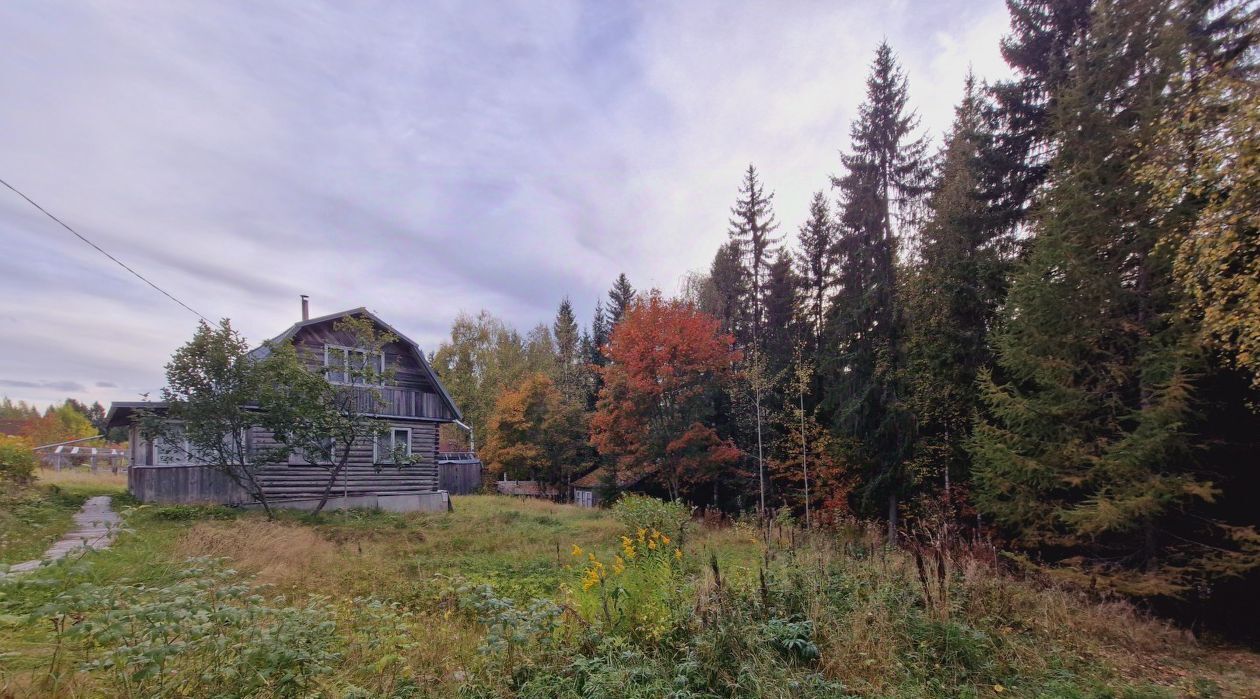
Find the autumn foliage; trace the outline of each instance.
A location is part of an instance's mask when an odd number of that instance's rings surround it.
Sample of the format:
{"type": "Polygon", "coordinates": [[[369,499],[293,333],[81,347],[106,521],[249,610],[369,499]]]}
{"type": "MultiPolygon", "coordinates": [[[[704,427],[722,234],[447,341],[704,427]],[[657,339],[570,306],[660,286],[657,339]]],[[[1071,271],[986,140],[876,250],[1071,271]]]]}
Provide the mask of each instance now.
{"type": "Polygon", "coordinates": [[[684,301],[663,299],[657,292],[634,302],[614,329],[604,352],[609,364],[600,368],[603,384],[591,424],[591,443],[603,454],[615,458],[619,470],[649,475],[677,497],[684,485],[711,477],[714,471],[740,457],[731,441],[722,439],[708,424],[713,414],[715,394],[732,375],[732,364],[739,359],[731,336],[721,332],[719,321],[684,301]]]}
{"type": "Polygon", "coordinates": [[[585,467],[588,456],[585,446],[586,425],[581,407],[566,399],[550,377],[540,372],[526,376],[518,386],[501,392],[487,421],[487,442],[481,454],[492,472],[520,479],[540,480],[556,493],[564,493],[574,473],[585,467]]]}

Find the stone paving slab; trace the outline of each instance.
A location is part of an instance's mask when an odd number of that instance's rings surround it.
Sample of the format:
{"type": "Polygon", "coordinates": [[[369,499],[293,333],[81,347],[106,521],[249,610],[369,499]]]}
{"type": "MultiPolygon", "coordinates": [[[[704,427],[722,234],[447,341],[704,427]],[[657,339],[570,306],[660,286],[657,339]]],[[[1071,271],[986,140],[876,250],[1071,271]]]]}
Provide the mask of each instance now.
{"type": "Polygon", "coordinates": [[[108,548],[121,527],[121,517],[111,509],[111,498],[107,496],[97,496],[88,499],[73,519],[76,527],[47,549],[40,560],[28,561],[9,566],[9,574],[36,569],[46,561],[53,561],[61,559],[72,553],[86,549],[99,550],[108,548]]]}

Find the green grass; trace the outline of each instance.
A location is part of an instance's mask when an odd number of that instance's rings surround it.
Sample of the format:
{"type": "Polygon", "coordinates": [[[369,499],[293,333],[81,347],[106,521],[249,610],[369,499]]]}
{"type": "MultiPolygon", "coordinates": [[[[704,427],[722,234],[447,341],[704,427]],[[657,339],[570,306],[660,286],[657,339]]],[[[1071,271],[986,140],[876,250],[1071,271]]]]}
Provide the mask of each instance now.
{"type": "MultiPolygon", "coordinates": [[[[605,511],[490,496],[455,497],[453,514],[402,514],[356,511],[309,515],[287,512],[276,521],[223,508],[137,506],[120,500],[129,529],[112,548],[0,587],[0,696],[109,696],[123,692],[124,683],[106,669],[83,671],[63,657],[58,673],[50,672],[59,647],[74,648],[73,658],[98,657],[110,643],[57,635],[50,620],[87,589],[111,601],[83,618],[135,603],[148,620],[166,603],[161,591],[181,589],[194,557],[223,557],[234,571],[228,578],[257,584],[264,599],[282,593],[282,604],[257,602],[262,626],[281,624],[283,608],[314,604],[306,618],[284,622],[297,639],[327,621],[323,650],[335,658],[298,693],[328,697],[373,696],[680,696],[1079,697],[1252,696],[1260,691],[1255,654],[1195,644],[1121,603],[1093,603],[1067,590],[1015,579],[964,557],[950,564],[946,610],[927,606],[913,560],[898,551],[871,550],[860,531],[837,531],[809,538],[784,534],[766,547],[749,527],[692,528],[676,575],[648,579],[657,589],[635,589],[623,603],[630,610],[643,593],[667,602],[666,615],[651,617],[659,632],[602,630],[592,596],[577,584],[590,552],[611,565],[623,528],[605,511]],[[555,601],[555,617],[535,615],[537,598],[555,601]],[[467,592],[486,583],[492,592],[467,592]]],[[[262,662],[288,667],[295,661],[241,627],[232,647],[250,650],[214,659],[215,668],[262,662]]],[[[211,691],[194,679],[180,690],[192,696],[211,691]]],[[[147,697],[180,694],[146,685],[147,697]]],[[[175,663],[211,658],[200,650],[175,663]]],[[[278,685],[257,696],[288,696],[278,685]]],[[[196,595],[178,604],[196,608],[196,595]]]]}
{"type": "Polygon", "coordinates": [[[125,492],[125,480],[108,473],[96,474],[68,470],[60,472],[43,471],[35,482],[28,484],[0,482],[0,563],[11,564],[39,558],[46,548],[73,527],[72,517],[88,497],[104,494],[122,496],[125,492]]]}

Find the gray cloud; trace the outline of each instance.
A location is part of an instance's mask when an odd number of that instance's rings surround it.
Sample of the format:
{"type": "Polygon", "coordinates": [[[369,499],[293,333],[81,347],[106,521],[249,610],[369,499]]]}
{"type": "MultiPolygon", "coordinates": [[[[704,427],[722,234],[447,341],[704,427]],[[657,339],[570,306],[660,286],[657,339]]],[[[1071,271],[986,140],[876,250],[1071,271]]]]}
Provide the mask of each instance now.
{"type": "Polygon", "coordinates": [[[51,389],[74,393],[80,393],[86,390],[83,384],[73,381],[51,381],[47,380],[35,381],[0,379],[0,386],[13,388],[36,389],[51,389]]]}
{"type": "MultiPolygon", "coordinates": [[[[755,161],[773,191],[783,231],[790,234],[806,214],[810,195],[835,172],[876,41],[885,36],[899,50],[924,127],[935,137],[946,128],[968,64],[990,79],[1004,72],[996,44],[1007,23],[1003,2],[779,3],[594,4],[576,1],[504,4],[383,2],[364,12],[352,4],[228,2],[198,5],[54,0],[0,4],[0,91],[1,176],[211,319],[228,316],[253,341],[272,336],[296,319],[298,293],[309,293],[316,313],[368,305],[432,351],[458,311],[486,309],[524,328],[549,319],[562,296],[570,295],[584,321],[617,272],[625,271],[637,286],[674,290],[686,271],[705,267],[722,238],[743,166],[755,161]]],[[[196,320],[6,192],[0,192],[0,376],[77,376],[93,400],[131,399],[117,390],[156,391],[166,357],[193,332],[196,320]]],[[[57,400],[55,386],[5,386],[27,400],[57,400]]]]}

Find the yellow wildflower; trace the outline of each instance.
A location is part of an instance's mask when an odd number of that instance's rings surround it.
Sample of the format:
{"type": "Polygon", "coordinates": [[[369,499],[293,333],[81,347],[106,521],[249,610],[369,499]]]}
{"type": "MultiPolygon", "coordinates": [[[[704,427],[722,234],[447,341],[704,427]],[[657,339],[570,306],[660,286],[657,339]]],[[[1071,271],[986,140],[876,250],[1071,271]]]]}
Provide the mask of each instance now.
{"type": "Polygon", "coordinates": [[[643,528],[639,528],[637,532],[637,537],[640,542],[644,542],[647,530],[643,528]]]}
{"type": "Polygon", "coordinates": [[[670,543],[670,539],[667,535],[663,534],[661,536],[661,540],[663,544],[668,544],[670,543]]]}
{"type": "Polygon", "coordinates": [[[591,588],[600,583],[600,577],[595,569],[593,568],[588,570],[582,581],[582,587],[584,591],[589,591],[591,588]]]}
{"type": "Polygon", "coordinates": [[[674,555],[676,559],[681,559],[682,557],[682,552],[680,548],[675,548],[675,550],[674,555]]]}
{"type": "Polygon", "coordinates": [[[623,573],[625,569],[625,563],[623,559],[619,556],[614,556],[614,564],[613,568],[614,574],[619,575],[623,573]]]}
{"type": "Polygon", "coordinates": [[[574,544],[573,543],[571,555],[576,557],[582,555],[583,551],[578,545],[574,544]]]}
{"type": "Polygon", "coordinates": [[[657,548],[657,543],[653,540],[649,541],[648,542],[648,548],[654,550],[657,548]]]}

